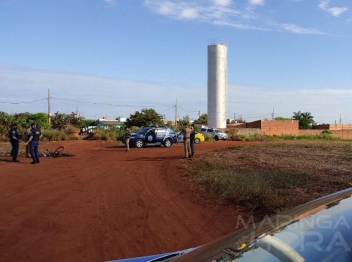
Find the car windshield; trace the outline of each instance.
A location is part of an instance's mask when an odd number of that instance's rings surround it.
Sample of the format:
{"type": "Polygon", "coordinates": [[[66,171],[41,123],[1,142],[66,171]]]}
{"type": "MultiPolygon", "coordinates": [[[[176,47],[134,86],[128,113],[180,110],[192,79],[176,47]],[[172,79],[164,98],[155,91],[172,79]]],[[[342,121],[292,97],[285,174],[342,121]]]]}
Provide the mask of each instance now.
{"type": "Polygon", "coordinates": [[[149,130],[151,129],[149,127],[145,127],[137,131],[137,134],[144,134],[149,130]]]}

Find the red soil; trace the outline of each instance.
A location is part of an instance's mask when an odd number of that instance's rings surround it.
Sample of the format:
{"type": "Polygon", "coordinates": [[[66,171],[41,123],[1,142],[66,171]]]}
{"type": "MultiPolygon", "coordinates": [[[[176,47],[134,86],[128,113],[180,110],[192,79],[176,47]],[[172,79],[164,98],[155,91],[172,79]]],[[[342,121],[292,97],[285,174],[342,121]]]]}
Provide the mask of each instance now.
{"type": "MultiPolygon", "coordinates": [[[[40,159],[42,163],[32,166],[30,158],[20,158],[20,163],[9,162],[10,157],[1,157],[0,162],[0,261],[103,261],[133,257],[180,250],[201,245],[218,238],[236,229],[238,215],[234,209],[217,204],[213,201],[202,199],[192,191],[192,185],[183,174],[182,163],[190,160],[183,160],[183,144],[177,144],[168,149],[164,147],[133,149],[126,153],[122,144],[115,142],[92,141],[46,142],[40,144],[40,151],[46,148],[54,149],[60,145],[76,156],[55,158],[49,157],[40,159]]],[[[241,142],[216,141],[196,144],[196,155],[215,148],[241,144],[241,142]]]]}

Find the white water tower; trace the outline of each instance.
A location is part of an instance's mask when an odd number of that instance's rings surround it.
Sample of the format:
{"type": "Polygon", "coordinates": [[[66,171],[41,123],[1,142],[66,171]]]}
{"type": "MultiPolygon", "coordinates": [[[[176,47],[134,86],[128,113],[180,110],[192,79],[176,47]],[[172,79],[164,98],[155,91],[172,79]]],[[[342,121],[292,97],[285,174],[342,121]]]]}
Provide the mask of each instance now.
{"type": "Polygon", "coordinates": [[[208,45],[208,103],[207,107],[208,115],[208,127],[226,128],[226,113],[227,79],[227,41],[222,40],[220,41],[210,41],[208,45]]]}

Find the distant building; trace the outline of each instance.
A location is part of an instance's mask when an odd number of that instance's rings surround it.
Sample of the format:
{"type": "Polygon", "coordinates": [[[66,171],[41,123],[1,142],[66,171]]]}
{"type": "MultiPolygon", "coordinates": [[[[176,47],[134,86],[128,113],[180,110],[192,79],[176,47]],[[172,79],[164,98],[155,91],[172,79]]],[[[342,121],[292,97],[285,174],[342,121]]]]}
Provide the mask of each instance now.
{"type": "Polygon", "coordinates": [[[124,124],[125,123],[118,120],[99,119],[96,122],[95,120],[95,124],[97,127],[106,128],[112,126],[120,128],[120,126],[121,128],[124,124]]]}

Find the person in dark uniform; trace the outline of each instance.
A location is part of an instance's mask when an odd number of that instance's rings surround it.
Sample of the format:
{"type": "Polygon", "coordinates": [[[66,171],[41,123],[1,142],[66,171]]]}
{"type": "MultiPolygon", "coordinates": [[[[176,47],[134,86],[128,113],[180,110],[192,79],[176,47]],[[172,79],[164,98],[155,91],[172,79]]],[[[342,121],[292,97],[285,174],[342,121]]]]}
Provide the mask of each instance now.
{"type": "Polygon", "coordinates": [[[25,145],[28,145],[29,143],[30,149],[30,153],[33,161],[30,163],[33,164],[39,163],[39,153],[38,149],[39,141],[42,136],[41,130],[38,128],[37,128],[35,123],[32,123],[31,125],[31,129],[29,134],[29,138],[25,145]]]}
{"type": "Polygon", "coordinates": [[[189,158],[193,158],[194,156],[195,151],[194,150],[194,146],[195,142],[194,144],[195,138],[195,131],[194,124],[191,125],[191,131],[192,129],[190,136],[190,146],[191,152],[189,156],[189,158]]]}
{"type": "Polygon", "coordinates": [[[18,157],[19,147],[20,137],[17,131],[17,125],[15,122],[12,126],[12,127],[9,132],[10,142],[12,147],[11,154],[12,158],[12,162],[21,162],[16,158],[18,157]]]}

